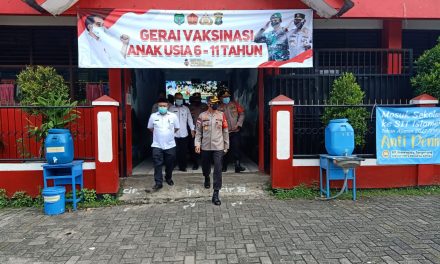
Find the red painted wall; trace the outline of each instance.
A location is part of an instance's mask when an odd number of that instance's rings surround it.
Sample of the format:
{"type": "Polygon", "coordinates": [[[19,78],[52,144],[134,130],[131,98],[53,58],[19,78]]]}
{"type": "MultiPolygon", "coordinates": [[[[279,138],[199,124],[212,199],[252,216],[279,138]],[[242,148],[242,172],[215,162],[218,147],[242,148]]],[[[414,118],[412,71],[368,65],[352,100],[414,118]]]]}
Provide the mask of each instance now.
{"type": "MultiPolygon", "coordinates": [[[[150,1],[128,0],[124,1],[116,0],[81,0],[76,4],[63,14],[66,15],[75,15],[78,8],[111,8],[134,9],[192,9],[221,10],[260,9],[283,9],[308,8],[298,0],[250,0],[246,1],[226,0],[220,1],[188,0],[150,1]]],[[[440,1],[436,0],[354,0],[356,6],[346,13],[343,18],[389,18],[412,19],[440,19],[440,1]]],[[[39,13],[31,8],[21,1],[17,0],[3,0],[0,9],[0,14],[38,15],[39,13]]],[[[342,4],[342,0],[327,0],[328,3],[335,7],[339,8],[342,4]]]]}
{"type": "MultiPolygon", "coordinates": [[[[418,171],[418,165],[404,165],[402,166],[362,166],[356,169],[357,188],[390,188],[427,185],[440,185],[440,165],[432,165],[432,170],[426,174],[420,174],[418,171]]],[[[292,179],[286,179],[286,182],[291,182],[293,183],[292,187],[304,184],[311,186],[319,186],[319,167],[297,166],[293,168],[292,179]]],[[[331,186],[334,187],[342,187],[342,181],[332,181],[331,186]]]]}
{"type": "MultiPolygon", "coordinates": [[[[7,194],[10,198],[16,191],[24,191],[31,196],[34,197],[38,196],[40,194],[40,190],[43,189],[43,171],[0,171],[0,189],[5,189],[7,192],[7,194]]],[[[84,187],[88,189],[96,189],[95,174],[95,170],[84,170],[83,174],[84,187]]]]}
{"type": "MultiPolygon", "coordinates": [[[[131,84],[131,74],[130,70],[126,69],[125,70],[119,69],[109,69],[110,98],[111,97],[119,102],[121,106],[122,99],[121,90],[124,89],[126,93],[129,92],[129,87],[131,84]],[[121,77],[124,73],[124,87],[121,86],[121,77]]],[[[131,118],[131,108],[130,104],[125,106],[126,120],[126,153],[125,157],[126,163],[126,172],[123,174],[129,176],[132,174],[132,131],[131,127],[132,123],[131,118]]],[[[119,122],[119,142],[123,142],[123,124],[119,122]]],[[[123,107],[119,107],[119,120],[122,120],[122,108],[123,107]]],[[[120,144],[119,149],[119,157],[123,157],[122,154],[122,144],[120,144]]],[[[123,159],[121,158],[119,162],[120,168],[123,168],[123,159]]]]}

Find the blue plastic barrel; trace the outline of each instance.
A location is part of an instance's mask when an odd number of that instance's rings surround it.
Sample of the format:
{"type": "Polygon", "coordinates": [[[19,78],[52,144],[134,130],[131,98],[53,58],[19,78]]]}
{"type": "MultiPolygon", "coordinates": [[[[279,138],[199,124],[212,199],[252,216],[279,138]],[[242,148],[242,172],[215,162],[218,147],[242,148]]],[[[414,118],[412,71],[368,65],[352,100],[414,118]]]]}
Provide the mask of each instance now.
{"type": "Polygon", "coordinates": [[[67,129],[50,129],[48,135],[45,140],[45,145],[46,159],[49,164],[63,164],[72,162],[74,158],[73,140],[70,131],[67,129]]]}
{"type": "Polygon", "coordinates": [[[65,194],[66,190],[64,186],[56,186],[54,187],[47,187],[43,189],[42,194],[44,202],[44,211],[46,215],[56,215],[61,214],[65,212],[65,194]]]}
{"type": "Polygon", "coordinates": [[[348,122],[348,119],[335,119],[331,120],[325,130],[325,146],[327,151],[329,155],[339,156],[352,155],[354,148],[354,131],[352,127],[348,122]]]}

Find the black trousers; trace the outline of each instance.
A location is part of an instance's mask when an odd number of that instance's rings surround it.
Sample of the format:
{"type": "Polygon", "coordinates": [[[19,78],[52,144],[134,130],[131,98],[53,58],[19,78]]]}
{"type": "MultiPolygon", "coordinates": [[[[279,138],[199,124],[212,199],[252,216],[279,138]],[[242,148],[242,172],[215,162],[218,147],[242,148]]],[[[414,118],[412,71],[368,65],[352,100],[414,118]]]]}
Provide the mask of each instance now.
{"type": "Polygon", "coordinates": [[[241,146],[240,148],[241,140],[241,136],[240,131],[236,132],[233,132],[229,133],[229,141],[230,149],[227,154],[224,160],[225,165],[226,164],[229,163],[232,158],[234,162],[236,161],[240,161],[241,157],[241,151],[240,153],[241,146]]]}
{"type": "Polygon", "coordinates": [[[222,159],[224,154],[224,150],[215,151],[203,150],[201,151],[202,171],[204,176],[206,177],[210,177],[211,169],[211,163],[213,159],[214,164],[213,181],[213,189],[216,190],[220,190],[222,186],[222,159]]]}
{"type": "Polygon", "coordinates": [[[176,156],[176,149],[174,146],[173,148],[164,150],[164,149],[152,147],[152,155],[154,167],[154,175],[155,183],[162,186],[163,180],[162,168],[164,164],[165,166],[165,179],[167,180],[171,180],[172,178],[172,170],[173,172],[176,156]]]}
{"type": "Polygon", "coordinates": [[[182,138],[177,138],[176,136],[175,140],[176,144],[176,151],[177,155],[176,160],[177,158],[177,164],[180,170],[181,169],[186,169],[187,165],[187,161],[188,145],[188,137],[182,138]]]}
{"type": "Polygon", "coordinates": [[[195,150],[195,139],[190,136],[189,143],[189,145],[188,143],[190,149],[189,149],[191,156],[191,161],[193,165],[197,165],[198,166],[200,162],[200,154],[196,153],[195,150]]]}

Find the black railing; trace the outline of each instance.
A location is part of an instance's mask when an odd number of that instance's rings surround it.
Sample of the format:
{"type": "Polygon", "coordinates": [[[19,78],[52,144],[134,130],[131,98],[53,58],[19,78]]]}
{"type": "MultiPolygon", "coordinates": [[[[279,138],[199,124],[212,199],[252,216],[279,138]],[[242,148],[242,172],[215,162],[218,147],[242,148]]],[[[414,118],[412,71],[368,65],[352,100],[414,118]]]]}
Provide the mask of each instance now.
{"type": "MultiPolygon", "coordinates": [[[[406,104],[414,95],[410,82],[413,72],[413,59],[412,50],[402,49],[316,49],[314,53],[314,68],[292,68],[280,69],[280,74],[273,76],[264,76],[265,117],[269,117],[269,109],[268,102],[280,94],[290,97],[295,101],[295,118],[299,118],[296,123],[303,122],[295,125],[297,133],[301,134],[310,133],[316,136],[308,136],[301,139],[296,136],[294,148],[296,155],[313,155],[324,153],[323,136],[324,125],[320,122],[320,115],[322,115],[324,102],[328,101],[334,80],[339,77],[345,72],[352,72],[356,77],[358,82],[365,94],[365,106],[369,111],[375,103],[382,104],[406,104]],[[302,105],[316,105],[314,106],[304,106],[302,105]]],[[[369,132],[367,140],[368,147],[361,151],[366,154],[374,155],[375,151],[371,146],[374,138],[374,119],[369,121],[369,132]]],[[[268,169],[270,133],[265,133],[265,165],[268,169]]],[[[270,118],[265,118],[265,132],[270,130],[270,118]]]]}
{"type": "Polygon", "coordinates": [[[40,140],[31,130],[42,126],[43,116],[52,115],[60,112],[60,110],[65,110],[78,116],[75,120],[67,124],[66,128],[70,130],[74,140],[74,151],[75,159],[90,160],[94,160],[94,141],[93,118],[93,107],[88,106],[66,107],[45,107],[23,106],[0,106],[0,161],[41,161],[45,160],[43,150],[43,140],[40,140]]]}
{"type": "Polygon", "coordinates": [[[317,158],[319,154],[327,153],[325,146],[325,130],[326,124],[323,124],[322,117],[326,108],[346,109],[347,108],[364,108],[369,112],[369,116],[366,120],[367,126],[367,130],[365,136],[365,143],[364,147],[356,146],[354,153],[361,156],[372,158],[376,157],[376,121],[375,108],[379,106],[384,107],[407,107],[412,106],[404,102],[397,104],[365,104],[353,106],[341,105],[328,105],[324,104],[316,105],[294,105],[293,126],[293,136],[294,140],[293,144],[294,152],[293,154],[294,158],[317,158]]]}

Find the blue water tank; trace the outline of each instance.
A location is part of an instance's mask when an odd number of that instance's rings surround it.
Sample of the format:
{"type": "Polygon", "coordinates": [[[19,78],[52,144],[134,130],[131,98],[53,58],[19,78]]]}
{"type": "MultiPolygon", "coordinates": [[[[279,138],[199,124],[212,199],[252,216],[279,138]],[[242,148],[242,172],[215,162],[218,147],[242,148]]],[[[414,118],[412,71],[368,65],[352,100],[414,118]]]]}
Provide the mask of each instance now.
{"type": "Polygon", "coordinates": [[[46,159],[49,164],[63,164],[72,162],[74,158],[73,140],[70,131],[67,129],[50,129],[45,141],[45,147],[46,159]]]}
{"type": "Polygon", "coordinates": [[[347,119],[335,119],[331,120],[325,130],[325,146],[327,151],[329,155],[341,156],[350,155],[353,153],[354,147],[354,131],[351,125],[349,124],[347,119]]]}

